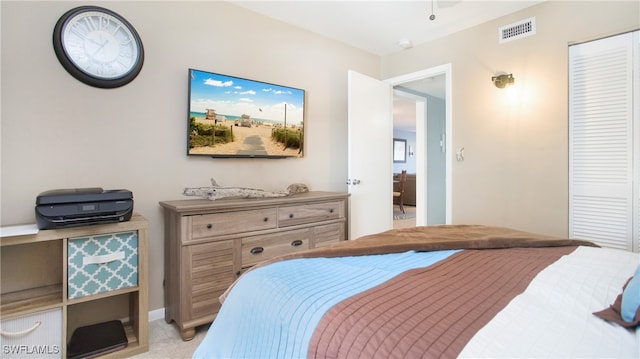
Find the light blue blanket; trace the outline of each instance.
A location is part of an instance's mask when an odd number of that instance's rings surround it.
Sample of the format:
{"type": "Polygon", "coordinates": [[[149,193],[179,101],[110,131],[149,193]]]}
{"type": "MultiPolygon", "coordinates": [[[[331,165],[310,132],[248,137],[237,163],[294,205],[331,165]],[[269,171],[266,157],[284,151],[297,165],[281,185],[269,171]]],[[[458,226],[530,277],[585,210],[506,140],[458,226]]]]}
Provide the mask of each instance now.
{"type": "Polygon", "coordinates": [[[279,262],[249,271],[232,289],[202,342],[193,355],[194,358],[304,358],[314,329],[326,311],[344,299],[380,284],[408,269],[426,267],[446,258],[459,250],[428,252],[409,252],[367,256],[297,259],[279,262]]]}

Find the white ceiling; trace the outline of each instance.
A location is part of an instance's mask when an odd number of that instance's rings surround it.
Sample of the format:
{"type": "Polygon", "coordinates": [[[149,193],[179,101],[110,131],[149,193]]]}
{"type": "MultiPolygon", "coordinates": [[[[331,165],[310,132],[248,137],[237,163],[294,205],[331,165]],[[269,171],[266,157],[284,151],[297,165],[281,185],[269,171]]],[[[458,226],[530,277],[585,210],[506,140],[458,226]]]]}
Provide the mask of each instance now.
{"type": "Polygon", "coordinates": [[[365,1],[361,0],[349,1],[326,0],[322,1],[226,0],[242,7],[276,19],[343,42],[366,51],[382,56],[403,50],[398,44],[400,40],[409,40],[415,46],[523,9],[542,2],[545,0],[447,0],[433,0],[434,20],[430,20],[432,0],[414,1],[365,1]]]}
{"type": "MultiPolygon", "coordinates": [[[[409,40],[413,47],[480,24],[540,3],[546,0],[504,0],[500,1],[474,0],[459,0],[385,1],[381,0],[369,1],[358,0],[350,1],[342,1],[330,0],[320,1],[226,0],[237,5],[273,18],[345,43],[374,54],[382,56],[405,50],[398,43],[403,40],[409,40]],[[430,20],[431,14],[435,15],[435,19],[430,20]]],[[[444,93],[444,78],[419,82],[406,86],[412,90],[442,98],[444,93]]],[[[404,101],[397,100],[398,107],[401,103],[409,107],[404,109],[394,109],[394,127],[411,129],[415,130],[415,122],[411,119],[411,105],[404,101]]],[[[499,34],[496,28],[496,41],[499,34]]]]}

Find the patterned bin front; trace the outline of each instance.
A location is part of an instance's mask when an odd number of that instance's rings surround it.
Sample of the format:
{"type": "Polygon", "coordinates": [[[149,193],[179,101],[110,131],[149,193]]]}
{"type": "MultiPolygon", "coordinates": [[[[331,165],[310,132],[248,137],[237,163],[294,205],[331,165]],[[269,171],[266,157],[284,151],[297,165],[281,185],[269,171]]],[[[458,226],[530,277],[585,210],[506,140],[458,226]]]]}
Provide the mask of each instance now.
{"type": "Polygon", "coordinates": [[[68,261],[67,269],[68,273],[68,295],[69,299],[136,286],[138,285],[138,244],[137,231],[117,233],[84,237],[70,238],[67,245],[68,261]]]}

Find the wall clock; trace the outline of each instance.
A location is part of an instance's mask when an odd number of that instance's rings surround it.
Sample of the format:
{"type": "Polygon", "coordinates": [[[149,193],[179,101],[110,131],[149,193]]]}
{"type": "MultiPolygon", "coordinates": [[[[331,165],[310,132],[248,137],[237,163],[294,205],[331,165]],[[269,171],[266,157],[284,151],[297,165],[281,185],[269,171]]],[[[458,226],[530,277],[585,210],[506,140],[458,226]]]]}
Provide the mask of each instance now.
{"type": "Polygon", "coordinates": [[[86,84],[101,88],[113,88],[125,85],[132,81],[139,73],[144,61],[144,52],[142,42],[138,34],[132,25],[122,17],[113,11],[95,6],[82,6],[71,9],[61,16],[54,27],[53,36],[53,45],[55,53],[61,64],[72,76],[86,84]]]}

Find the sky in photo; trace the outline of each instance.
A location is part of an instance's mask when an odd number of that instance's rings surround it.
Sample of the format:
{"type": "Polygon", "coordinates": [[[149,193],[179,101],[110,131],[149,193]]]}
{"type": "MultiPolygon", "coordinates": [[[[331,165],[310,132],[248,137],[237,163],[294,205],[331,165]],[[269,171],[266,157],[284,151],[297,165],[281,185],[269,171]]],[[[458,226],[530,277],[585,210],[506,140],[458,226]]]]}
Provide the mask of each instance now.
{"type": "Polygon", "coordinates": [[[304,90],[271,84],[191,69],[190,74],[190,112],[204,112],[208,109],[214,109],[218,115],[239,116],[245,114],[256,120],[268,120],[283,123],[285,119],[285,103],[286,105],[286,117],[287,125],[301,125],[303,120],[304,107],[304,90]]]}

